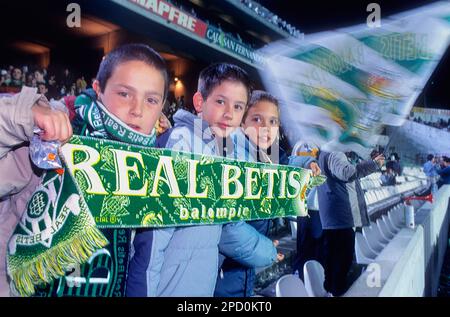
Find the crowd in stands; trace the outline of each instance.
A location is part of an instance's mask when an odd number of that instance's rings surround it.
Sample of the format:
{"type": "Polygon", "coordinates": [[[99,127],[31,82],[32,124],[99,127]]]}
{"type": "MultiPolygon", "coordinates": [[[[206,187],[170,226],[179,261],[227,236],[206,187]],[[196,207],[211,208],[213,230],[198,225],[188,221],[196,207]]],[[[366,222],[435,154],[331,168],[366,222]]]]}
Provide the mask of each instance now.
{"type": "MultiPolygon", "coordinates": [[[[423,170],[426,176],[430,178],[431,185],[436,184],[437,188],[445,184],[450,184],[450,158],[445,155],[440,155],[426,154],[426,161],[423,165],[423,170]]],[[[400,161],[400,158],[398,154],[394,152],[388,158],[385,165],[382,169],[382,173],[380,177],[382,187],[383,186],[392,186],[398,184],[396,177],[402,176],[403,172],[403,167],[400,161]]]]}
{"type": "MultiPolygon", "coordinates": [[[[84,90],[91,87],[94,78],[88,83],[83,75],[79,76],[74,76],[68,68],[50,73],[46,68],[33,67],[29,68],[28,66],[17,67],[13,65],[0,67],[1,76],[0,83],[0,94],[5,93],[18,93],[23,86],[38,88],[38,93],[42,94],[50,100],[53,99],[57,100],[63,98],[73,96],[77,96],[84,90]],[[61,74],[59,77],[55,73],[61,74]]],[[[184,109],[192,112],[193,108],[184,103],[184,96],[175,97],[174,95],[169,95],[167,99],[164,111],[168,118],[172,123],[172,115],[179,109],[184,109]]]]}
{"type": "Polygon", "coordinates": [[[450,118],[446,119],[441,118],[436,120],[437,121],[431,121],[423,120],[421,117],[415,116],[414,117],[410,116],[409,119],[415,122],[426,125],[432,127],[450,132],[450,118]]]}
{"type": "Polygon", "coordinates": [[[300,37],[301,33],[300,31],[276,15],[260,4],[255,1],[251,0],[240,0],[241,3],[246,6],[260,16],[276,26],[282,29],[294,37],[300,37]]]}
{"type": "Polygon", "coordinates": [[[82,90],[86,89],[92,82],[87,82],[84,76],[75,77],[68,68],[51,73],[45,68],[23,66],[21,67],[17,67],[13,65],[11,65],[4,67],[0,67],[1,76],[0,83],[0,93],[15,93],[20,91],[23,86],[33,87],[38,88],[38,92],[44,95],[49,99],[59,99],[66,96],[74,96],[79,95],[82,90]]]}

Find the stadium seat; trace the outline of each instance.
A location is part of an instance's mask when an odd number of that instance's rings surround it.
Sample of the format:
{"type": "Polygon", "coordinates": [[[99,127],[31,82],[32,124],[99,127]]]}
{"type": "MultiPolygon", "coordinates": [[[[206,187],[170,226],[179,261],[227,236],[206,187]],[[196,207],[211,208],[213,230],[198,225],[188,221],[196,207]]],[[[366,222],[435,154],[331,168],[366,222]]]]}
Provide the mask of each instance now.
{"type": "Polygon", "coordinates": [[[363,227],[362,229],[362,233],[369,245],[372,250],[379,254],[383,249],[385,245],[381,240],[380,242],[379,236],[377,236],[375,231],[372,230],[368,227],[363,227]]]}
{"type": "Polygon", "coordinates": [[[323,267],[319,262],[314,260],[310,260],[305,263],[303,268],[304,274],[304,282],[307,292],[310,297],[326,297],[328,294],[324,287],[325,276],[323,267]]]}
{"type": "Polygon", "coordinates": [[[377,256],[377,255],[369,246],[366,239],[364,237],[360,232],[356,232],[355,235],[355,250],[356,262],[359,264],[367,265],[373,262],[377,256]]]}
{"type": "Polygon", "coordinates": [[[372,204],[370,192],[366,192],[364,196],[365,196],[365,200],[367,205],[368,205],[372,204]]]}
{"type": "Polygon", "coordinates": [[[308,297],[308,294],[304,284],[303,284],[302,280],[298,278],[298,276],[292,274],[288,274],[283,276],[277,281],[276,286],[276,297],[308,297]]]}
{"type": "Polygon", "coordinates": [[[387,225],[383,219],[382,218],[378,218],[376,222],[381,234],[382,234],[385,239],[390,240],[395,236],[393,233],[391,233],[387,226],[387,225]]]}
{"type": "Polygon", "coordinates": [[[400,218],[397,217],[397,212],[394,210],[392,210],[388,212],[388,218],[394,227],[398,230],[400,230],[403,226],[401,222],[400,218]]]}
{"type": "Polygon", "coordinates": [[[296,240],[297,238],[297,222],[298,221],[289,219],[290,226],[291,232],[291,236],[292,240],[296,240]]]}
{"type": "Polygon", "coordinates": [[[384,246],[386,246],[389,242],[390,240],[386,237],[383,235],[378,226],[375,222],[371,222],[370,226],[368,227],[362,227],[363,235],[365,230],[368,237],[369,236],[372,238],[376,239],[381,244],[384,246]]]}
{"type": "Polygon", "coordinates": [[[400,230],[399,228],[395,227],[388,216],[389,215],[383,215],[382,218],[385,222],[387,226],[391,233],[395,234],[394,235],[398,233],[400,230]]]}

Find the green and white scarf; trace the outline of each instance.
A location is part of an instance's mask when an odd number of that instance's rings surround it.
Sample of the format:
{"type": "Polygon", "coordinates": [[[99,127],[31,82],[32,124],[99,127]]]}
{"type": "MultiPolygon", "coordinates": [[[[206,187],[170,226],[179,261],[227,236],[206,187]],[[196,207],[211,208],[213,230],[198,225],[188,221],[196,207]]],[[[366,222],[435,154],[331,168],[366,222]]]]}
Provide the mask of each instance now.
{"type": "Polygon", "coordinates": [[[312,178],[309,170],[282,165],[240,161],[219,157],[137,146],[109,140],[100,140],[87,137],[73,137],[71,141],[62,148],[64,160],[77,181],[81,193],[98,226],[104,228],[128,228],[182,226],[223,223],[300,215],[305,213],[305,194],[307,189],[323,181],[322,177],[312,178]],[[132,205],[133,213],[128,210],[132,205]]]}
{"type": "MultiPolygon", "coordinates": [[[[56,278],[64,276],[67,269],[86,262],[96,250],[101,249],[109,243],[97,226],[71,174],[65,167],[63,171],[48,171],[43,177],[43,181],[33,194],[27,205],[27,209],[9,241],[7,261],[7,268],[11,281],[11,287],[14,293],[29,296],[35,292],[35,286],[49,283],[56,278]]],[[[100,102],[96,101],[92,91],[87,91],[76,99],[75,105],[77,116],[74,122],[74,130],[81,134],[103,139],[113,139],[128,143],[146,146],[153,146],[155,142],[155,128],[149,136],[132,130],[111,113],[100,102]]]]}
{"type": "Polygon", "coordinates": [[[144,146],[154,146],[156,138],[156,129],[152,130],[150,135],[143,134],[133,130],[129,127],[113,114],[109,112],[103,104],[99,101],[94,99],[93,92],[91,92],[78,96],[75,102],[75,110],[77,114],[75,121],[75,129],[78,135],[90,136],[96,138],[117,140],[125,143],[144,146]]]}

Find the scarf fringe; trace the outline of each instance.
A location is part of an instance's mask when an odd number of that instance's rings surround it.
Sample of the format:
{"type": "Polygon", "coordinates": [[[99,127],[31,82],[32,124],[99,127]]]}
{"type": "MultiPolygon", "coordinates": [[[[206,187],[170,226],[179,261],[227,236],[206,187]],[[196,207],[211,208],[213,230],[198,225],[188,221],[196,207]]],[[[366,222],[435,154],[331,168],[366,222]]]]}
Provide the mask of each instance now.
{"type": "Polygon", "coordinates": [[[15,292],[21,296],[32,296],[35,292],[35,286],[45,283],[49,283],[54,279],[65,276],[66,270],[72,266],[85,263],[95,251],[104,247],[110,243],[104,236],[99,229],[93,226],[78,233],[71,239],[53,247],[43,254],[27,263],[23,263],[16,269],[11,272],[12,282],[15,292]]]}

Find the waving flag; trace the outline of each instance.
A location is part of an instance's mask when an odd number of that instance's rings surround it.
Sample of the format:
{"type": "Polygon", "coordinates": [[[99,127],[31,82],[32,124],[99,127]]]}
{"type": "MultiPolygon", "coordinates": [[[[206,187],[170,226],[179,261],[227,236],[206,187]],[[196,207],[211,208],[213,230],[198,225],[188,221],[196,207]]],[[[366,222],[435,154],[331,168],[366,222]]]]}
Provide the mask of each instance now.
{"type": "Polygon", "coordinates": [[[367,157],[374,146],[381,143],[386,143],[386,137],[379,135],[384,125],[401,126],[448,46],[450,37],[450,2],[440,2],[435,4],[384,19],[380,28],[370,28],[363,25],[305,36],[303,40],[286,40],[275,43],[264,49],[264,53],[267,57],[267,67],[262,74],[267,89],[281,98],[281,119],[289,141],[293,144],[300,140],[313,142],[327,150],[354,151],[363,157],[367,157]]]}

